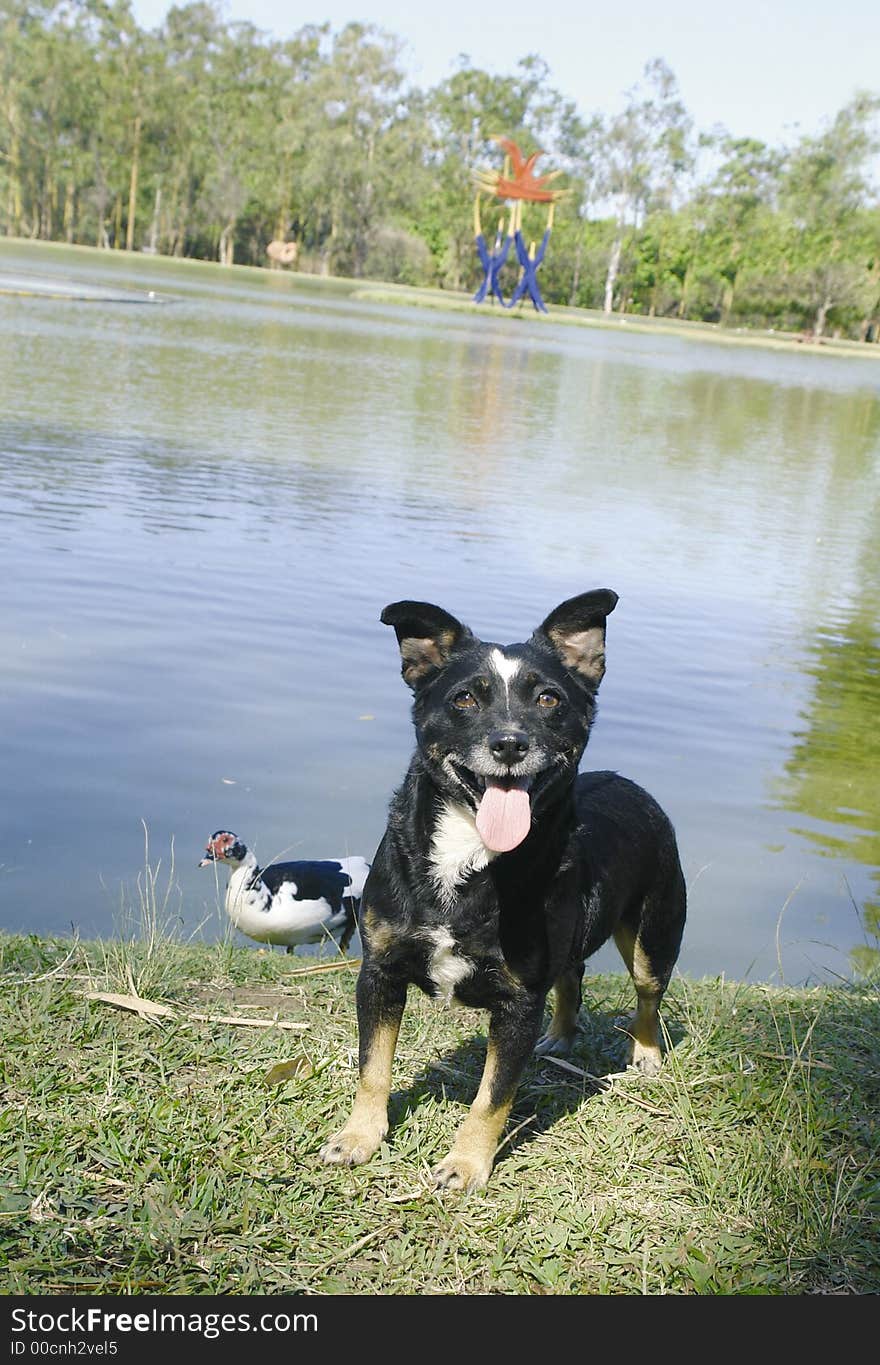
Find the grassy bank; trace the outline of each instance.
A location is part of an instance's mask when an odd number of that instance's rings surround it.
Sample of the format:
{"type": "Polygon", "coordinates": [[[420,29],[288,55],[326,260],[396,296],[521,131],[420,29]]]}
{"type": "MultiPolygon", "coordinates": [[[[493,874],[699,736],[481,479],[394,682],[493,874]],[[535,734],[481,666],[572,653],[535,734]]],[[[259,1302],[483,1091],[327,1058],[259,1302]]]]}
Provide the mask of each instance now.
{"type": "Polygon", "coordinates": [[[744,327],[724,327],[719,324],[637,314],[606,313],[596,310],[554,305],[546,315],[537,313],[530,304],[522,305],[508,312],[488,304],[475,304],[470,296],[432,288],[418,288],[362,281],[348,281],[353,299],[380,304],[403,304],[449,312],[454,311],[501,317],[516,322],[528,322],[543,327],[551,323],[650,335],[665,335],[685,340],[777,350],[864,358],[880,362],[880,346],[841,338],[826,337],[816,341],[795,333],[744,327]]]}
{"type": "Polygon", "coordinates": [[[0,940],[4,1091],[0,1138],[0,1268],[7,1293],[86,1293],[742,1293],[877,1292],[880,1288],[880,1156],[880,995],[870,987],[788,989],[677,979],[664,1012],[672,1047],[661,1077],[650,1082],[630,1074],[595,1082],[620,1067],[622,1036],[615,1020],[631,1003],[624,975],[586,978],[591,1010],[569,1068],[543,1059],[527,1072],[489,1189],[473,1196],[434,1194],[427,1171],[445,1152],[480,1076],[483,1016],[465,1011],[442,1011],[413,994],[401,1032],[388,1146],[366,1167],[344,1172],[318,1163],[318,1146],[346,1113],[354,1088],[356,1037],[352,967],[315,970],[313,961],[226,945],[88,944],[4,936],[0,940]],[[166,1013],[139,1015],[86,993],[133,992],[166,1006],[166,1013]]]}

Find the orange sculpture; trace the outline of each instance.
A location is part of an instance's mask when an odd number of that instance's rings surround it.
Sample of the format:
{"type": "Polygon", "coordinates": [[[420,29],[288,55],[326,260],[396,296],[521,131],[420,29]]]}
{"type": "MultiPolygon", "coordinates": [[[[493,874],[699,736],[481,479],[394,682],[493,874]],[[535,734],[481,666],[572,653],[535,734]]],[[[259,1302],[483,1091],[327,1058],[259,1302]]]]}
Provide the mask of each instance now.
{"type": "Polygon", "coordinates": [[[501,199],[551,203],[561,198],[565,191],[548,188],[550,182],[563,172],[557,170],[538,177],[534,175],[534,166],[543,152],[539,150],[525,158],[517,144],[507,137],[494,136],[492,140],[499,144],[506,153],[503,172],[481,171],[476,173],[475,179],[480,189],[501,199]],[[512,166],[512,173],[507,169],[512,166]]]}

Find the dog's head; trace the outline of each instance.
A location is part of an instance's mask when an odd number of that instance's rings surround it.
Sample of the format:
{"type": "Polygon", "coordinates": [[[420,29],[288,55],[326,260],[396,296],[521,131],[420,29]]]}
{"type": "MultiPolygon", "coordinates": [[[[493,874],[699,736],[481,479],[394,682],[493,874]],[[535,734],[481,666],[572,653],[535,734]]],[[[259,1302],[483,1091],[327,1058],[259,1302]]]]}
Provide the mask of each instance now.
{"type": "Polygon", "coordinates": [[[415,694],[413,713],[419,749],[437,785],[447,795],[473,809],[482,842],[495,852],[507,852],[525,840],[534,818],[572,783],[595,715],[595,695],[605,670],[605,621],[619,599],[610,589],[599,589],[562,602],[541,624],[527,643],[504,647],[477,639],[467,627],[437,605],[406,600],[386,606],[380,620],[395,628],[402,658],[402,675],[415,694]]]}

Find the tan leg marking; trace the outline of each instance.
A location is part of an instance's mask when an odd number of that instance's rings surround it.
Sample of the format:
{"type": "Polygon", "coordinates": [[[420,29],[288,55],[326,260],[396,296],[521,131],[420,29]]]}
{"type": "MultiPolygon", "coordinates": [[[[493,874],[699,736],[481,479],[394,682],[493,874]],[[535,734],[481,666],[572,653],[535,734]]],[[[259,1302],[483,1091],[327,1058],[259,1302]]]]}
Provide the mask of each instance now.
{"type": "Polygon", "coordinates": [[[540,1055],[566,1055],[571,1051],[576,1034],[578,1015],[581,1003],[581,974],[579,970],[573,969],[562,973],[554,984],[554,1005],[552,1019],[546,1034],[536,1043],[535,1052],[540,1055]]]}
{"type": "Polygon", "coordinates": [[[636,1012],[627,1020],[627,1030],[633,1038],[631,1065],[644,1074],[653,1075],[659,1071],[662,1059],[659,1030],[658,1007],[663,994],[663,988],[652,973],[649,963],[636,935],[628,927],[620,926],[614,933],[615,942],[634,982],[638,1002],[636,1012]]]}
{"type": "Polygon", "coordinates": [[[388,1130],[388,1101],[390,1093],[392,1064],[400,1025],[400,1018],[377,1027],[366,1063],[362,1069],[351,1115],[343,1129],[328,1140],[319,1153],[324,1161],[331,1164],[354,1165],[366,1163],[379,1147],[388,1130]]]}
{"type": "Polygon", "coordinates": [[[367,907],[364,912],[362,918],[361,934],[368,944],[372,954],[380,956],[387,952],[394,942],[396,937],[393,927],[385,920],[379,917],[372,907],[367,907]]]}
{"type": "Polygon", "coordinates": [[[453,1147],[445,1159],[436,1166],[432,1173],[435,1184],[439,1187],[469,1191],[485,1186],[490,1176],[498,1143],[513,1102],[513,1093],[499,1105],[494,1105],[491,1098],[492,1086],[498,1063],[496,1050],[490,1038],[481,1084],[470,1111],[458,1130],[453,1147]]]}

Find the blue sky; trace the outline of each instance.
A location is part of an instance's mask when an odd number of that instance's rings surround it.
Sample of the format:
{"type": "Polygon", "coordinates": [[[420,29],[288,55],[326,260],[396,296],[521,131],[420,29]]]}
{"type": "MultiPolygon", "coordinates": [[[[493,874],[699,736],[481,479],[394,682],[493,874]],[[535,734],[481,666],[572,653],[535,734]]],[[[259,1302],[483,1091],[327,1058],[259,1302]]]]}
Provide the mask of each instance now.
{"type": "MultiPolygon", "coordinates": [[[[228,20],[246,20],[277,36],[287,36],[306,23],[329,21],[334,31],[353,19],[374,23],[405,41],[404,64],[414,83],[427,88],[452,73],[459,53],[497,74],[510,72],[520,56],[538,52],[549,63],[554,83],[585,113],[620,109],[625,90],[636,82],[647,60],[662,56],[676,73],[685,103],[701,129],[721,123],[736,135],[758,137],[773,143],[792,141],[800,132],[814,133],[843,106],[857,88],[880,89],[880,0],[732,0],[724,5],[707,0],[631,0],[615,5],[582,0],[558,0],[546,6],[535,0],[510,0],[496,7],[467,0],[439,0],[433,7],[407,0],[374,0],[368,5],[352,0],[289,4],[278,0],[229,0],[221,7],[228,20]]],[[[133,0],[134,13],[142,26],[157,27],[170,7],[167,0],[133,0]]]]}

